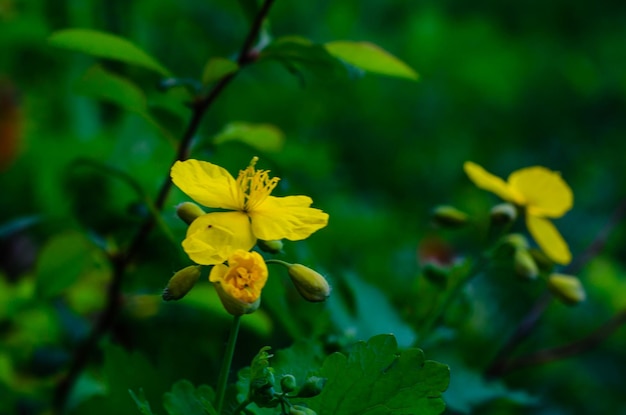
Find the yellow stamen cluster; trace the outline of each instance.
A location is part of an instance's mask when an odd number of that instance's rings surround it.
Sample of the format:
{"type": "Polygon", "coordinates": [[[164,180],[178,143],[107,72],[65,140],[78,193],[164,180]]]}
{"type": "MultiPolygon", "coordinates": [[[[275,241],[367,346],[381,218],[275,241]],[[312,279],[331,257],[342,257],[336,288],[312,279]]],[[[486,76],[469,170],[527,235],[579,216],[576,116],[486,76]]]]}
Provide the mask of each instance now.
{"type": "Polygon", "coordinates": [[[242,204],[244,212],[248,212],[263,202],[270,194],[277,184],[280,179],[278,177],[270,178],[268,170],[254,170],[259,157],[254,156],[249,165],[245,170],[241,170],[237,178],[237,182],[241,191],[242,204]]]}

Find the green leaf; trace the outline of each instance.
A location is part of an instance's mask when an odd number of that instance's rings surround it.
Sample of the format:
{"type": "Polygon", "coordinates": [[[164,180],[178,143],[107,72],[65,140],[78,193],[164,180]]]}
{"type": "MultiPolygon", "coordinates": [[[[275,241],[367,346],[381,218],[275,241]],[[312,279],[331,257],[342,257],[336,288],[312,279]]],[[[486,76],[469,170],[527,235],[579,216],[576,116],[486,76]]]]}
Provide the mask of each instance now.
{"type": "Polygon", "coordinates": [[[99,65],[94,65],[88,69],[76,83],[75,87],[78,93],[115,104],[129,111],[136,112],[147,117],[147,106],[146,99],[142,91],[133,83],[129,80],[106,70],[99,65]]]}
{"type": "Polygon", "coordinates": [[[146,398],[142,388],[139,388],[139,395],[135,394],[130,388],[128,391],[131,397],[137,406],[142,415],[153,415],[150,405],[146,398]]]}
{"type": "Polygon", "coordinates": [[[327,51],[332,55],[350,64],[369,72],[390,76],[404,78],[414,80],[418,80],[418,74],[410,67],[405,63],[373,43],[365,42],[334,41],[329,42],[324,45],[327,51]]]}
{"type": "Polygon", "coordinates": [[[36,285],[36,291],[39,296],[46,298],[58,295],[77,281],[82,274],[92,269],[104,261],[98,261],[98,252],[84,236],[77,232],[69,232],[57,236],[50,240],[44,247],[39,258],[36,269],[37,280],[36,285]]]}
{"type": "Polygon", "coordinates": [[[226,125],[218,134],[214,139],[214,143],[217,145],[230,141],[240,141],[260,151],[275,152],[280,151],[285,141],[284,133],[276,126],[269,124],[254,124],[243,122],[233,122],[226,125]]]}
{"type": "Polygon", "coordinates": [[[414,344],[417,336],[411,327],[403,321],[398,312],[380,289],[366,283],[351,273],[346,273],[340,278],[336,279],[333,293],[326,302],[333,322],[341,331],[353,333],[356,339],[365,339],[380,333],[393,333],[402,347],[407,347],[414,344]]]}
{"type": "Polygon", "coordinates": [[[320,373],[327,381],[320,395],[307,401],[307,405],[321,414],[331,413],[337,415],[401,415],[412,414],[427,415],[443,413],[445,406],[442,395],[449,383],[449,369],[446,365],[432,361],[425,361],[423,353],[420,349],[414,348],[399,352],[395,338],[391,335],[377,335],[366,342],[358,342],[348,356],[337,352],[326,358],[320,373]]]}
{"type": "Polygon", "coordinates": [[[164,76],[170,76],[170,72],[155,59],[126,39],[118,36],[103,32],[87,29],[66,29],[53,33],[48,40],[53,46],[64,48],[84,53],[101,58],[120,61],[126,63],[143,67],[156,72],[164,76]]]}
{"type": "Polygon", "coordinates": [[[537,404],[537,399],[523,391],[516,391],[508,389],[501,381],[494,380],[490,381],[486,380],[482,374],[468,367],[457,357],[452,354],[445,354],[445,360],[451,367],[452,374],[449,388],[445,394],[445,398],[447,406],[456,412],[463,413],[472,413],[474,407],[481,406],[495,399],[505,399],[513,403],[525,406],[537,404]]]}
{"type": "Polygon", "coordinates": [[[276,60],[285,66],[289,71],[302,79],[301,72],[305,69],[309,70],[315,75],[323,79],[347,73],[346,67],[340,61],[330,54],[324,46],[315,44],[304,38],[292,36],[278,38],[261,52],[259,59],[272,59],[276,60]]]}
{"type": "Polygon", "coordinates": [[[216,81],[227,75],[237,71],[239,68],[238,64],[229,59],[219,57],[215,57],[210,59],[207,63],[204,68],[202,79],[202,83],[205,85],[216,81]]]}
{"type": "Polygon", "coordinates": [[[208,385],[201,385],[196,389],[190,381],[186,380],[180,380],[172,386],[172,391],[164,394],[163,399],[163,404],[165,408],[170,415],[217,415],[217,411],[213,407],[212,403],[215,399],[215,392],[208,385]]]}

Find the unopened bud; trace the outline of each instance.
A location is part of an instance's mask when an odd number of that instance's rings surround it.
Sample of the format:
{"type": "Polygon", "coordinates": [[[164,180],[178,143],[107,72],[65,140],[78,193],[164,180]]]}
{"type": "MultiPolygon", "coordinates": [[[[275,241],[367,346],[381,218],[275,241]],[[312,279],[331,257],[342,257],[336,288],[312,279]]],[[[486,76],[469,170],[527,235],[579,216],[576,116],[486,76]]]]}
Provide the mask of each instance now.
{"type": "Polygon", "coordinates": [[[569,305],[574,305],[586,300],[586,294],[584,289],[578,278],[570,275],[553,273],[549,276],[548,285],[550,289],[560,300],[569,305]]]}
{"type": "Polygon", "coordinates": [[[539,273],[537,265],[528,250],[523,248],[519,248],[515,251],[514,258],[514,268],[516,275],[524,279],[531,280],[536,279],[539,273]]]}
{"type": "Polygon", "coordinates": [[[331,289],[326,279],[320,274],[312,269],[300,264],[292,264],[288,266],[288,273],[297,290],[301,295],[302,297],[311,302],[321,302],[326,300],[330,294],[331,289]]]}
{"type": "Polygon", "coordinates": [[[495,225],[505,225],[511,223],[515,221],[517,217],[517,208],[513,205],[509,203],[503,203],[494,206],[491,210],[490,213],[491,222],[495,225]]]}
{"type": "Polygon", "coordinates": [[[317,413],[313,410],[309,408],[298,405],[292,405],[289,409],[289,414],[292,415],[317,415],[317,413]]]}
{"type": "Polygon", "coordinates": [[[432,212],[432,216],[434,223],[444,228],[459,228],[463,226],[467,223],[469,218],[467,214],[463,212],[452,206],[446,205],[441,205],[434,208],[432,212]]]}
{"type": "Polygon", "coordinates": [[[528,249],[529,244],[527,239],[524,235],[517,233],[514,233],[507,235],[502,239],[502,243],[511,247],[516,250],[519,249],[528,249]]]}
{"type": "Polygon", "coordinates": [[[554,264],[551,259],[546,256],[544,252],[539,249],[531,248],[529,252],[538,266],[540,270],[547,272],[551,271],[554,266],[554,264]]]}
{"type": "Polygon", "coordinates": [[[207,213],[196,204],[191,202],[183,202],[176,207],[176,212],[179,218],[183,220],[186,224],[190,225],[195,219],[207,213]]]}
{"type": "Polygon", "coordinates": [[[326,382],[326,378],[316,376],[312,376],[307,378],[299,391],[297,395],[300,398],[307,398],[316,396],[320,394],[326,382]]]}
{"type": "Polygon", "coordinates": [[[288,375],[285,375],[281,378],[280,383],[281,389],[283,393],[287,393],[291,392],[295,390],[297,386],[296,380],[294,376],[290,374],[286,374],[288,375]]]}
{"type": "Polygon", "coordinates": [[[258,241],[257,239],[257,245],[262,251],[273,254],[276,254],[281,252],[283,247],[283,243],[282,240],[272,240],[268,241],[259,239],[258,241]]]}
{"type": "Polygon", "coordinates": [[[202,267],[199,265],[193,265],[182,269],[175,273],[173,277],[169,281],[162,294],[163,300],[167,301],[174,300],[178,300],[184,297],[193,287],[200,277],[202,267]]]}

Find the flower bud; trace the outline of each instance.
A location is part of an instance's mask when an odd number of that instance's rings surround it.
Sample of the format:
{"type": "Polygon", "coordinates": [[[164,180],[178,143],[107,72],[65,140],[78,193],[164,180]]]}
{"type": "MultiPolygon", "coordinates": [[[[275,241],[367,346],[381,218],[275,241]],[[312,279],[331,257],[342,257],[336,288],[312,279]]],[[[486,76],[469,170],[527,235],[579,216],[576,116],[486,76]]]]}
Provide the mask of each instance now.
{"type": "Polygon", "coordinates": [[[176,212],[179,218],[183,220],[186,224],[190,225],[196,218],[207,213],[196,204],[191,202],[183,202],[176,207],[176,212]]]}
{"type": "Polygon", "coordinates": [[[503,203],[494,206],[490,211],[490,217],[492,224],[502,226],[511,223],[515,221],[517,217],[517,208],[510,203],[503,203]]]}
{"type": "Polygon", "coordinates": [[[569,275],[553,273],[549,276],[548,285],[553,294],[559,298],[560,300],[569,305],[574,305],[586,300],[586,294],[584,289],[578,278],[569,275]]]}
{"type": "Polygon", "coordinates": [[[173,277],[169,280],[168,284],[163,291],[162,296],[163,300],[167,301],[174,300],[178,300],[184,297],[193,287],[200,277],[202,267],[199,265],[193,265],[182,269],[175,273],[173,277]]]}
{"type": "Polygon", "coordinates": [[[325,278],[320,274],[312,269],[300,264],[290,264],[288,267],[288,273],[297,290],[305,300],[312,302],[321,302],[326,300],[330,294],[331,289],[325,278]]]}
{"type": "Polygon", "coordinates": [[[515,250],[514,259],[514,268],[516,275],[524,279],[531,280],[536,279],[539,273],[537,265],[528,250],[523,248],[519,248],[515,250]]]}
{"type": "Polygon", "coordinates": [[[292,415],[317,415],[317,413],[313,410],[309,408],[298,405],[292,405],[289,409],[289,414],[292,415]]]}
{"type": "Polygon", "coordinates": [[[459,228],[463,226],[467,223],[469,218],[467,214],[463,212],[452,206],[446,205],[441,205],[434,208],[432,212],[432,218],[434,223],[439,226],[443,228],[459,228]]]}
{"type": "Polygon", "coordinates": [[[529,244],[527,239],[524,235],[517,233],[513,233],[505,236],[502,240],[502,244],[510,246],[516,250],[519,249],[528,249],[529,244]]]}
{"type": "Polygon", "coordinates": [[[262,251],[273,254],[276,254],[281,252],[283,247],[283,243],[282,240],[272,240],[268,241],[259,239],[258,241],[257,239],[257,245],[262,251]]]}
{"type": "Polygon", "coordinates": [[[317,376],[312,376],[307,378],[298,393],[296,397],[303,398],[307,398],[316,396],[320,394],[326,382],[326,378],[322,378],[317,376]]]}
{"type": "Polygon", "coordinates": [[[282,377],[280,381],[281,389],[283,393],[287,393],[291,392],[295,390],[297,386],[296,380],[294,376],[290,374],[287,374],[282,377]]]}

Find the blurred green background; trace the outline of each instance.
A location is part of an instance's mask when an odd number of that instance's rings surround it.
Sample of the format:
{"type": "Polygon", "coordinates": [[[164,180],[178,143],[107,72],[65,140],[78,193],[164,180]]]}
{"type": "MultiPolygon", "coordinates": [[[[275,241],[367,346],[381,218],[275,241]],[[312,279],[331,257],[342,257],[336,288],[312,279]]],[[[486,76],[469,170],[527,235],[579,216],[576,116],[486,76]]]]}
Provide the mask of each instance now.
{"type": "MultiPolygon", "coordinates": [[[[575,208],[556,223],[576,258],[594,238],[623,199],[626,177],[623,161],[626,127],[626,2],[605,2],[389,1],[300,2],[280,0],[271,11],[270,31],[274,36],[299,35],[320,43],[336,40],[371,41],[395,55],[419,72],[420,82],[374,76],[335,76],[306,72],[302,81],[271,60],[246,68],[206,114],[191,156],[221,164],[234,174],[258,154],[259,166],[282,178],[277,193],[311,195],[315,206],[331,214],[329,226],[303,242],[286,244],[284,259],[314,266],[334,283],[337,299],[324,306],[304,304],[277,268],[265,295],[262,310],[243,327],[240,367],[263,345],[285,347],[302,336],[321,337],[328,343],[364,339],[376,333],[395,332],[402,347],[415,341],[420,311],[434,293],[419,281],[418,245],[436,237],[445,240],[457,256],[476,251],[479,241],[475,232],[443,233],[430,226],[429,211],[436,204],[451,203],[482,221],[497,198],[475,188],[462,172],[463,161],[472,160],[503,177],[522,166],[541,165],[560,171],[575,193],[575,208]],[[213,147],[211,139],[232,121],[273,124],[286,135],[282,150],[261,152],[236,141],[213,147]]],[[[124,36],[155,56],[178,77],[199,78],[209,57],[235,57],[249,26],[237,2],[184,0],[87,1],[0,0],[0,247],[0,413],[36,413],[45,410],[52,386],[102,304],[110,266],[99,247],[123,246],[148,213],[133,185],[153,199],[174,158],[174,144],[142,117],[77,93],[76,84],[95,59],[49,46],[46,39],[54,31],[70,27],[92,28],[124,36]]],[[[173,381],[185,377],[197,383],[214,383],[229,322],[204,279],[188,298],[176,304],[161,304],[158,295],[173,272],[190,263],[178,245],[186,228],[175,218],[174,205],[188,198],[175,188],[167,202],[162,218],[173,239],[161,227],[153,232],[125,280],[126,313],[83,383],[74,406],[76,413],[134,412],[126,390],[142,385],[156,401],[173,381]],[[126,359],[139,359],[148,368],[130,386],[105,388],[96,380],[111,374],[126,359]]],[[[618,332],[593,351],[577,358],[515,373],[504,380],[517,394],[482,385],[478,374],[542,289],[500,274],[474,280],[463,310],[449,323],[454,329],[451,339],[425,349],[427,356],[451,365],[451,379],[465,379],[448,392],[449,412],[495,413],[626,413],[621,395],[625,383],[626,333],[618,332]]],[[[626,236],[620,223],[609,236],[606,248],[579,275],[588,292],[588,300],[574,309],[554,303],[525,350],[561,345],[585,335],[626,305],[624,267],[626,236]]],[[[183,132],[185,107],[164,112],[155,74],[116,63],[105,63],[106,67],[133,80],[144,91],[158,119],[178,138],[183,132]]]]}

